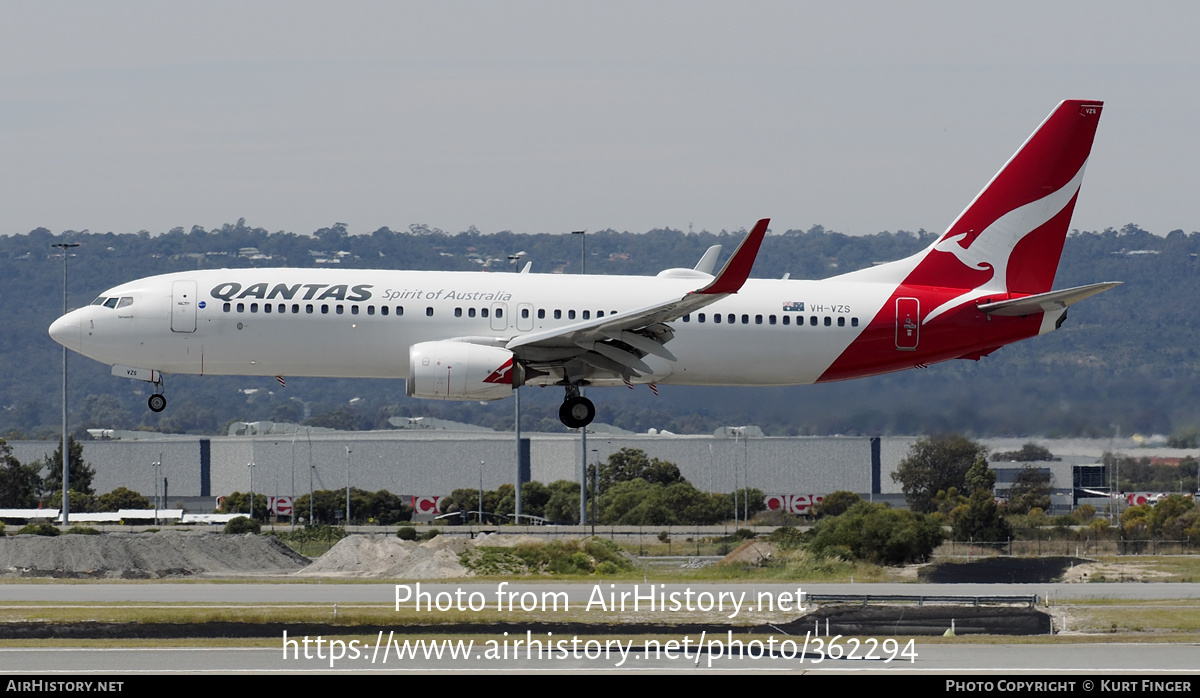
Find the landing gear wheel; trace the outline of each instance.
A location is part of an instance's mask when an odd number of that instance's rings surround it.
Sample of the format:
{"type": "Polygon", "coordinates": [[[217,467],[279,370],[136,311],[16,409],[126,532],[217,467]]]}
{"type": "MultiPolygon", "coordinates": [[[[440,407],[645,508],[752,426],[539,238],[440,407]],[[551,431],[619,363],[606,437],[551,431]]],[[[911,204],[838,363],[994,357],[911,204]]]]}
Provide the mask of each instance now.
{"type": "Polygon", "coordinates": [[[595,417],[596,412],[594,404],[587,397],[576,396],[567,398],[560,408],[559,413],[560,421],[570,429],[583,428],[590,424],[595,417]]]}
{"type": "Polygon", "coordinates": [[[167,400],[164,395],[158,394],[154,394],[149,397],[148,402],[148,406],[150,410],[156,413],[161,412],[165,409],[167,400]]]}

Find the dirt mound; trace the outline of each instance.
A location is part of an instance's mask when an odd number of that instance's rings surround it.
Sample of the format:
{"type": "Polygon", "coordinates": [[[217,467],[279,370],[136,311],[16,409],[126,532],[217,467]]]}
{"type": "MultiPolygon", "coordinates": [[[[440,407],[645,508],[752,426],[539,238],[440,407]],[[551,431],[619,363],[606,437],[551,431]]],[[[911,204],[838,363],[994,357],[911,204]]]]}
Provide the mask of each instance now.
{"type": "Polygon", "coordinates": [[[726,565],[736,563],[758,565],[768,562],[774,554],[775,546],[771,542],[750,540],[744,543],[716,563],[718,565],[726,565]]]}
{"type": "Polygon", "coordinates": [[[515,535],[509,534],[492,533],[481,535],[472,541],[475,547],[483,546],[488,547],[514,547],[519,545],[538,544],[544,543],[547,541],[536,536],[525,534],[519,534],[515,535]]]}
{"type": "Polygon", "coordinates": [[[365,577],[419,579],[440,579],[471,576],[471,572],[462,566],[459,560],[460,554],[473,546],[469,541],[440,536],[420,544],[387,535],[351,535],[344,538],[309,566],[297,572],[297,576],[330,577],[365,577]]]}
{"type": "Polygon", "coordinates": [[[0,575],[23,577],[103,578],[149,579],[201,575],[211,576],[278,575],[289,574],[308,565],[309,561],[273,537],[265,536],[165,531],[145,534],[115,533],[100,535],[64,535],[53,537],[28,535],[0,538],[0,575]]]}

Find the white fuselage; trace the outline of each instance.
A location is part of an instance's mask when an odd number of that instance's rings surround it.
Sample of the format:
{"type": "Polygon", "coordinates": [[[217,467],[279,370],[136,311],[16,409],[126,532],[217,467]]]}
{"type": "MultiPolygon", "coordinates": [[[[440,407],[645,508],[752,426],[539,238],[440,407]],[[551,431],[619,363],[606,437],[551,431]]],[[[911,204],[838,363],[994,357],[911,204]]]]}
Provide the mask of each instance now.
{"type": "MultiPolygon", "coordinates": [[[[704,282],[695,273],[652,277],[328,269],[243,269],[184,272],[146,278],[109,289],[100,298],[132,298],[123,307],[87,306],[58,319],[50,333],[67,346],[100,362],[179,374],[408,378],[410,347],[417,343],[466,337],[506,339],[574,324],[581,320],[639,308],[666,298],[682,296],[704,282]]],[[[814,383],[879,312],[895,288],[895,284],[788,280],[748,280],[738,293],[670,324],[676,335],[667,346],[679,361],[645,356],[654,373],[637,381],[698,385],[773,385],[814,383]]]]}

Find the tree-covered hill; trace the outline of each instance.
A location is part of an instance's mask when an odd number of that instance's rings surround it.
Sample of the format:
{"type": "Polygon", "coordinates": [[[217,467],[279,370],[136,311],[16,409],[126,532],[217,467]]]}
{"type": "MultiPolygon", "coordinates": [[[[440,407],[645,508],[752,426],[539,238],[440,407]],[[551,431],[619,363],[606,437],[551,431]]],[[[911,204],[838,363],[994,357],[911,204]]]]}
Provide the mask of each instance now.
{"type": "MultiPolygon", "coordinates": [[[[1192,314],[1200,268],[1200,233],[1171,232],[1164,238],[1129,225],[1117,230],[1073,233],[1067,240],[1056,288],[1113,280],[1126,284],[1075,306],[1061,331],[1004,348],[979,362],[957,361],[913,371],[837,384],[764,389],[662,387],[657,398],[648,389],[595,391],[600,421],[639,431],[652,427],[679,432],[707,432],[721,425],[756,424],[775,434],[970,432],[979,435],[1104,435],[1119,426],[1122,432],[1167,433],[1200,425],[1200,363],[1192,314]]],[[[579,273],[580,236],[468,231],[451,234],[420,225],[353,236],[339,223],[307,236],[249,227],[242,221],[211,230],[178,228],[158,235],[72,232],[57,236],[44,229],[0,237],[0,434],[51,435],[59,422],[60,349],[45,332],[62,307],[62,261],[50,245],[64,240],[79,243],[70,261],[70,306],[81,306],[112,285],[147,275],[200,268],[276,266],[470,270],[508,274],[529,260],[537,272],[579,273]]],[[[290,378],[285,389],[269,378],[168,376],[171,407],[159,416],[145,410],[147,385],[111,377],[107,366],[73,355],[71,359],[71,423],[78,429],[97,426],[215,433],[231,420],[303,420],[346,428],[373,428],[395,415],[429,415],[511,429],[512,401],[485,404],[420,402],[405,397],[403,382],[290,378]]],[[[818,227],[772,234],[766,239],[753,272],[756,277],[822,278],[909,255],[930,243],[933,234],[899,232],[853,238],[818,227]]],[[[670,229],[633,233],[604,230],[586,233],[587,274],[654,274],[666,267],[691,267],[709,245],[723,244],[728,255],[745,231],[686,233],[670,229]]],[[[562,430],[556,416],[561,390],[524,390],[525,429],[562,430]]]]}

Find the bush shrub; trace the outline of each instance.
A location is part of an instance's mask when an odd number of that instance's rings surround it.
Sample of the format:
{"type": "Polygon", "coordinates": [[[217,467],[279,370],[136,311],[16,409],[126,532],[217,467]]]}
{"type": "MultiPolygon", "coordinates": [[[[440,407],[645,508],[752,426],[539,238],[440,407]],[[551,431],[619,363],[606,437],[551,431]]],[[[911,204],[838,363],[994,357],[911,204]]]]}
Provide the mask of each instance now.
{"type": "Polygon", "coordinates": [[[224,532],[228,534],[241,534],[250,533],[257,534],[261,532],[261,524],[256,520],[251,519],[245,516],[240,516],[230,520],[225,526],[224,532]]]}
{"type": "Polygon", "coordinates": [[[28,524],[17,531],[17,535],[29,535],[52,536],[57,536],[61,534],[60,530],[52,524],[46,523],[28,524]]]}

